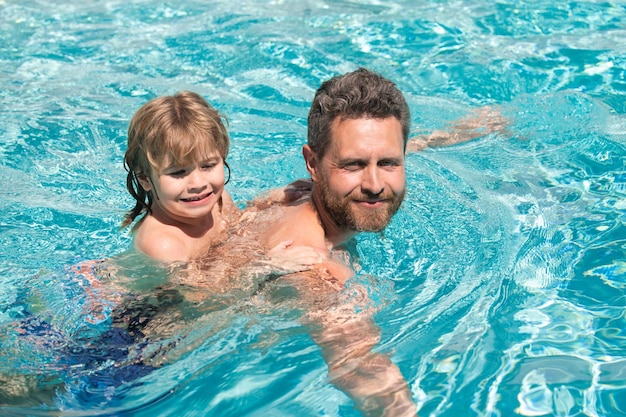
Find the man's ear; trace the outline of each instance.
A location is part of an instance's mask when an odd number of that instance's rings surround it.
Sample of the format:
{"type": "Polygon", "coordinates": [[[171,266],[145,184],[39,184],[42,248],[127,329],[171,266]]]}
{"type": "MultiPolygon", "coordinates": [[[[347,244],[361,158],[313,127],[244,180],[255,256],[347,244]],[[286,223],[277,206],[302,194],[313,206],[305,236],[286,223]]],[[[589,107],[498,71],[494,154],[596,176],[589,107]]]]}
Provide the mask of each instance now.
{"type": "Polygon", "coordinates": [[[136,174],[137,179],[142,188],[146,191],[146,192],[151,190],[153,188],[150,179],[144,174],[136,174]]]}
{"type": "Polygon", "coordinates": [[[310,174],[311,178],[314,182],[318,182],[318,172],[317,174],[318,166],[318,162],[317,156],[308,145],[303,145],[302,152],[303,156],[305,160],[307,170],[310,174]]]}

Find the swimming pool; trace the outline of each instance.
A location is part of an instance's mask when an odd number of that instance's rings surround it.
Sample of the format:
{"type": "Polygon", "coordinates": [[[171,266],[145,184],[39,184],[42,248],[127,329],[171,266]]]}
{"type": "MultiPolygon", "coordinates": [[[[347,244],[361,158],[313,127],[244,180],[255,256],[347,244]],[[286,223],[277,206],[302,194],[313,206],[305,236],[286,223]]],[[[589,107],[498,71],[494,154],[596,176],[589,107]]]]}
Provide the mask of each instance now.
{"type": "Polygon", "coordinates": [[[381,299],[376,321],[383,331],[379,351],[389,353],[407,379],[422,416],[614,416],[626,414],[626,232],[625,228],[626,192],[626,7],[622,2],[598,1],[340,1],[196,2],[175,3],[106,1],[54,2],[0,0],[1,141],[0,146],[0,284],[1,364],[3,371],[56,375],[66,384],[48,409],[32,404],[0,408],[3,415],[77,415],[358,416],[346,396],[329,384],[320,351],[288,312],[244,302],[236,313],[224,318],[222,310],[191,320],[177,341],[185,350],[176,361],[122,385],[115,384],[115,358],[100,357],[100,373],[87,373],[68,365],[59,370],[58,346],[27,344],[17,336],[14,321],[27,308],[56,330],[49,332],[42,323],[31,326],[54,345],[56,331],[87,340],[101,333],[107,322],[84,314],[87,299],[71,268],[82,261],[114,256],[129,246],[129,236],[117,230],[123,214],[130,206],[122,163],[127,123],[135,110],[152,97],[188,88],[201,94],[229,117],[233,146],[228,160],[234,173],[228,188],[241,205],[264,190],[306,175],[299,150],[306,137],[306,114],[315,89],[328,77],[365,65],[394,80],[405,93],[413,114],[413,133],[430,132],[482,105],[498,105],[511,122],[508,132],[458,146],[410,155],[407,162],[408,197],[385,234],[359,236],[360,278],[372,276],[369,291],[381,299]]]}

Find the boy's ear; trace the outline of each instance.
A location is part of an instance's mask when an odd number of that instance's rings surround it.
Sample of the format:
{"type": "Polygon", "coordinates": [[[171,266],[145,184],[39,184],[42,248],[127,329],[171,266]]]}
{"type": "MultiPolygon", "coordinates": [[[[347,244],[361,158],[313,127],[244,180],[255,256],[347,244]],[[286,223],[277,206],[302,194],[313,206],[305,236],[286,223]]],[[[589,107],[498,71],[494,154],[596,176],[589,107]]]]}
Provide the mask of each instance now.
{"type": "Polygon", "coordinates": [[[307,170],[310,174],[311,178],[314,182],[318,182],[318,166],[319,162],[317,156],[308,145],[303,145],[302,152],[303,156],[305,160],[307,170]]]}
{"type": "Polygon", "coordinates": [[[136,174],[137,179],[142,188],[146,191],[146,192],[151,190],[153,188],[150,179],[144,174],[136,174]]]}

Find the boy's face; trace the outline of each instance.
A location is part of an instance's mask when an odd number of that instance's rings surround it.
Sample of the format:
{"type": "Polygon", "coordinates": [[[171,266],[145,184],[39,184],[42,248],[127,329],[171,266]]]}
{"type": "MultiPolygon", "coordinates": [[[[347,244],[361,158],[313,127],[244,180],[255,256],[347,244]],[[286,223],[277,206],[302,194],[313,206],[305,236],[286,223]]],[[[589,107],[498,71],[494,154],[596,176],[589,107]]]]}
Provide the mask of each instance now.
{"type": "Polygon", "coordinates": [[[178,223],[192,224],[206,221],[208,216],[220,198],[224,189],[224,163],[222,158],[216,151],[203,158],[186,164],[172,164],[172,158],[166,158],[159,169],[152,172],[150,176],[139,176],[140,185],[147,191],[152,191],[153,195],[151,210],[153,215],[161,217],[167,221],[178,223]]]}

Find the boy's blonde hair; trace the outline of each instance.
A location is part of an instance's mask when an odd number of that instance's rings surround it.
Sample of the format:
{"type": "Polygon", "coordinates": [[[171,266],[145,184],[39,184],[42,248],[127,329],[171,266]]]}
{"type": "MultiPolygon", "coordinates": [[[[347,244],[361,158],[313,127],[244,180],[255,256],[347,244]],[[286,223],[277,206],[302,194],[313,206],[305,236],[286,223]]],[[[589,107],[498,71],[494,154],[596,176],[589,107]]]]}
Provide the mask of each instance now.
{"type": "MultiPolygon", "coordinates": [[[[186,165],[208,157],[215,152],[219,153],[227,167],[226,160],[230,143],[228,133],[223,120],[227,123],[226,119],[198,94],[184,90],[172,96],[161,96],[150,101],[141,107],[132,118],[128,130],[128,145],[124,160],[124,165],[127,171],[127,189],[136,201],[135,207],[126,214],[121,226],[123,228],[129,225],[141,214],[149,213],[152,202],[152,195],[144,190],[139,183],[137,177],[149,175],[160,170],[164,163],[179,165],[186,165]]],[[[141,223],[139,222],[132,228],[134,229],[141,223]]]]}

